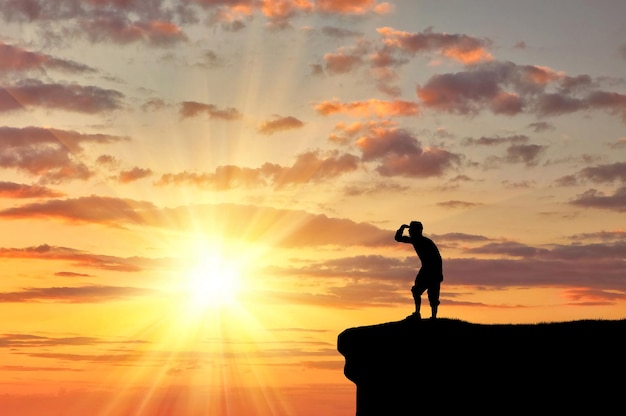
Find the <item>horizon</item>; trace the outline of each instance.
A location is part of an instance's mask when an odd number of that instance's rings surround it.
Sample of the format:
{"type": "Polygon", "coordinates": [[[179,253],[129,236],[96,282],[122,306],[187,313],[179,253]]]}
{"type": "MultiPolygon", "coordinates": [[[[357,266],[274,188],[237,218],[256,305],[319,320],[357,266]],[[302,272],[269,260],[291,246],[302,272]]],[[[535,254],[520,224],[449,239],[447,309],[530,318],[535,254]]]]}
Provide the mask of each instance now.
{"type": "MultiPolygon", "coordinates": [[[[626,319],[626,57],[626,2],[515,2],[408,0],[182,0],[65,0],[61,2],[0,0],[0,183],[1,261],[0,312],[7,318],[0,329],[0,407],[10,415],[31,416],[54,411],[72,416],[88,410],[96,416],[174,414],[320,415],[343,416],[354,413],[355,386],[343,376],[343,359],[336,349],[336,336],[347,328],[401,320],[414,311],[410,289],[421,263],[410,245],[394,242],[395,229],[414,220],[423,222],[423,234],[436,243],[444,260],[439,317],[481,324],[523,324],[626,319]]],[[[425,292],[421,316],[430,316],[425,292]]]]}

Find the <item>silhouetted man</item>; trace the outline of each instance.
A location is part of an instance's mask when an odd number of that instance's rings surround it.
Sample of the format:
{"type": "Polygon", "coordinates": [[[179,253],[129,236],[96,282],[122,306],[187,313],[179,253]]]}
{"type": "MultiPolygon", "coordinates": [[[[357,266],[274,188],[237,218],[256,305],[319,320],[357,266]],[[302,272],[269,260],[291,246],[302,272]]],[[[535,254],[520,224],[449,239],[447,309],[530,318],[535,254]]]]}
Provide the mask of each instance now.
{"type": "Polygon", "coordinates": [[[438,249],[434,242],[430,239],[422,235],[423,227],[422,223],[417,221],[411,221],[409,225],[404,224],[396,231],[395,240],[399,242],[412,244],[421,262],[421,267],[415,279],[415,283],[411,290],[415,303],[415,313],[408,317],[421,320],[420,310],[422,293],[426,290],[432,313],[431,319],[436,319],[439,304],[440,286],[443,280],[442,263],[442,258],[438,249]],[[409,236],[403,236],[404,228],[409,228],[409,236]]]}

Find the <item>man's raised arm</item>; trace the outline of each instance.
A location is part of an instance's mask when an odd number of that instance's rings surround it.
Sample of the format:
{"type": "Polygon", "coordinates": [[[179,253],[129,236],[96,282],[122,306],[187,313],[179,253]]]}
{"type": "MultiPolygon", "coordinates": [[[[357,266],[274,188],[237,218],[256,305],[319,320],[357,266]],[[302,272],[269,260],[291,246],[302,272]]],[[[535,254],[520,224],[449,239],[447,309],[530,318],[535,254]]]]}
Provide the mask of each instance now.
{"type": "Polygon", "coordinates": [[[406,224],[402,224],[398,230],[397,230],[395,235],[395,239],[397,242],[410,243],[411,241],[410,237],[406,236],[403,235],[404,229],[410,227],[406,224]]]}

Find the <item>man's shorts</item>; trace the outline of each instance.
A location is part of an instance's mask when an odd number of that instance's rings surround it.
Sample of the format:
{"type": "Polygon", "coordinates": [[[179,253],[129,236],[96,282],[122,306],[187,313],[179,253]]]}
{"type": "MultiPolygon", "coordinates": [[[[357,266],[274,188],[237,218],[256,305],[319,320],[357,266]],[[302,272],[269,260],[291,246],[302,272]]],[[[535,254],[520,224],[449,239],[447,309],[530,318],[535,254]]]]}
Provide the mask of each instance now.
{"type": "Polygon", "coordinates": [[[439,299],[441,282],[443,278],[437,274],[428,274],[420,270],[416,277],[414,285],[411,289],[411,291],[414,297],[420,296],[425,291],[427,291],[428,300],[431,306],[438,306],[440,303],[439,299]]]}

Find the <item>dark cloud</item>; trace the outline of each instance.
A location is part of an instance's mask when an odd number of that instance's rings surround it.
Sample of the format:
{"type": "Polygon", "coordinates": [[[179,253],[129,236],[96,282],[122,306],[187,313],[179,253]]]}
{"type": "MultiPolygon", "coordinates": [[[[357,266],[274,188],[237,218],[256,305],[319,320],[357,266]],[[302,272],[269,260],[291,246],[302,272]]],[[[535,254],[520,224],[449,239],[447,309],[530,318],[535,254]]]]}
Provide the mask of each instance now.
{"type": "Polygon", "coordinates": [[[526,143],[530,140],[527,136],[523,135],[513,135],[515,136],[501,137],[486,137],[484,136],[477,139],[471,138],[467,138],[463,140],[463,143],[467,145],[480,145],[489,146],[494,145],[505,144],[518,145],[522,143],[526,143]]]}
{"type": "Polygon", "coordinates": [[[195,116],[205,115],[211,118],[227,120],[236,120],[242,117],[241,113],[236,108],[231,108],[221,109],[212,104],[206,104],[190,101],[180,103],[180,115],[184,118],[197,117],[195,116]]]}
{"type": "Polygon", "coordinates": [[[531,144],[520,144],[516,145],[512,145],[507,148],[506,156],[504,158],[505,161],[511,163],[522,163],[528,166],[534,166],[538,163],[540,156],[544,153],[547,148],[547,146],[531,144]]]}
{"type": "Polygon", "coordinates": [[[527,126],[530,128],[535,132],[537,133],[545,131],[554,129],[554,128],[551,124],[544,121],[545,122],[537,122],[531,123],[527,126]]]}
{"type": "Polygon", "coordinates": [[[37,80],[29,79],[10,86],[6,85],[0,88],[0,111],[12,111],[20,109],[27,109],[33,107],[42,107],[48,109],[60,110],[91,114],[113,111],[122,108],[123,94],[115,90],[105,89],[95,86],[84,86],[76,84],[46,83],[37,80]]]}
{"type": "Polygon", "coordinates": [[[339,27],[331,26],[324,26],[321,30],[322,33],[330,37],[336,38],[357,37],[362,36],[362,33],[355,31],[339,27]]]}
{"type": "Polygon", "coordinates": [[[618,188],[612,195],[607,195],[604,193],[595,189],[590,189],[579,195],[570,202],[573,205],[588,208],[593,208],[606,209],[621,212],[626,212],[626,186],[618,188]]]}
{"type": "Polygon", "coordinates": [[[32,52],[14,45],[11,45],[0,41],[0,73],[14,71],[19,72],[31,70],[43,71],[49,69],[61,71],[73,74],[93,73],[97,70],[88,66],[74,61],[57,58],[43,53],[32,52]]]}
{"type": "Polygon", "coordinates": [[[597,183],[610,183],[616,181],[621,181],[622,183],[626,183],[626,162],[615,162],[617,163],[603,165],[591,166],[584,168],[579,172],[579,176],[584,179],[597,183]]]}
{"type": "MultiPolygon", "coordinates": [[[[565,290],[595,291],[601,294],[606,293],[602,300],[610,304],[626,297],[626,282],[623,278],[626,268],[623,259],[626,255],[626,246],[622,240],[611,244],[557,245],[550,247],[535,247],[512,241],[493,242],[485,237],[460,234],[449,234],[441,236],[431,236],[438,241],[476,243],[487,243],[477,247],[463,248],[465,254],[477,254],[481,257],[453,258],[444,256],[444,283],[449,287],[462,287],[498,289],[515,288],[559,288],[565,290]]],[[[328,293],[318,296],[291,294],[275,298],[283,302],[302,302],[337,308],[357,308],[411,304],[410,294],[407,288],[412,281],[419,266],[418,262],[414,257],[396,258],[381,256],[354,256],[312,263],[292,268],[272,268],[269,272],[279,275],[295,276],[319,279],[348,279],[346,284],[329,289],[328,293]]],[[[443,301],[450,301],[451,294],[443,294],[443,301]]]]}
{"type": "Polygon", "coordinates": [[[300,128],[304,126],[304,123],[300,120],[292,116],[280,117],[282,116],[276,116],[271,120],[265,121],[258,127],[258,133],[270,135],[275,133],[281,131],[300,128]]]}
{"type": "Polygon", "coordinates": [[[595,89],[596,85],[587,74],[573,77],[558,73],[548,68],[528,65],[519,65],[509,62],[494,61],[472,66],[462,72],[433,75],[424,85],[417,87],[417,95],[425,107],[446,112],[467,115],[474,115],[484,111],[490,111],[495,114],[515,115],[524,112],[541,116],[555,116],[585,110],[601,110],[626,118],[626,95],[595,89]]]}
{"type": "Polygon", "coordinates": [[[427,177],[443,175],[447,170],[459,164],[461,160],[460,156],[441,148],[433,147],[423,148],[418,140],[405,130],[392,128],[387,130],[375,130],[357,140],[356,145],[362,153],[362,158],[365,162],[375,161],[379,163],[376,169],[379,174],[386,176],[427,177]]]}
{"type": "Polygon", "coordinates": [[[39,176],[40,183],[58,183],[68,180],[76,179],[85,180],[91,177],[93,173],[79,158],[85,144],[91,143],[100,144],[105,144],[128,140],[124,137],[102,134],[85,134],[73,131],[35,127],[14,128],[10,127],[0,127],[0,167],[7,168],[13,168],[30,174],[39,176]]]}

